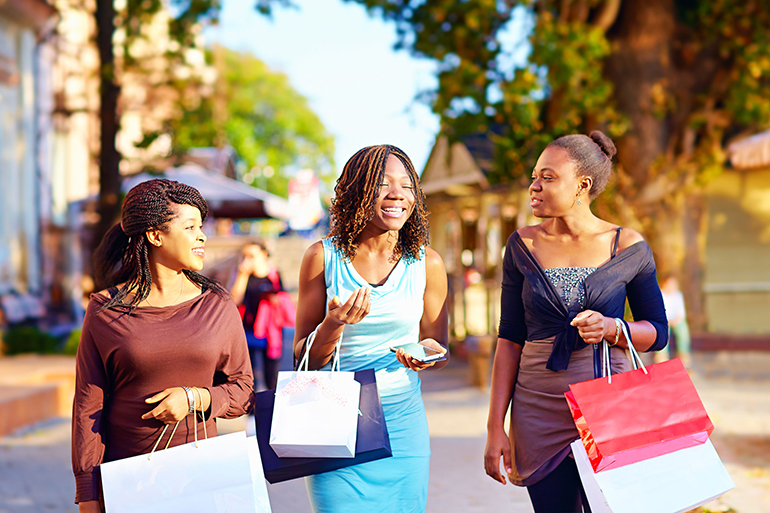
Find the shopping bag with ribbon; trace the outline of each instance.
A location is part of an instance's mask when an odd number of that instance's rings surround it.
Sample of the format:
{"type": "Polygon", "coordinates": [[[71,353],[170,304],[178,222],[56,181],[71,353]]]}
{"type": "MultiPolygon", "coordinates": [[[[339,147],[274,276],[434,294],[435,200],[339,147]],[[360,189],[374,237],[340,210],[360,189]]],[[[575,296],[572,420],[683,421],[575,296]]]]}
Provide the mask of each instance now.
{"type": "Polygon", "coordinates": [[[198,440],[196,428],[194,442],[170,448],[168,447],[179,423],[176,423],[164,450],[155,450],[168,430],[167,424],[150,454],[139,455],[101,464],[101,474],[106,510],[112,513],[165,513],[171,511],[183,511],[193,513],[209,513],[213,511],[225,513],[270,513],[271,510],[260,462],[254,460],[259,458],[259,449],[254,440],[248,440],[244,432],[237,432],[220,436],[198,440]]]}
{"type": "Polygon", "coordinates": [[[680,360],[676,359],[645,367],[634,347],[626,327],[621,324],[629,346],[629,356],[635,370],[614,375],[611,374],[609,352],[606,342],[602,345],[603,377],[571,385],[565,395],[574,420],[594,471],[599,472],[704,443],[714,428],[691,380],[680,360]]]}
{"type": "Polygon", "coordinates": [[[278,373],[270,435],[270,446],[279,457],[309,457],[354,458],[355,452],[361,386],[354,378],[354,372],[340,372],[339,367],[339,349],[341,338],[337,343],[331,371],[308,371],[308,358],[315,336],[315,331],[308,338],[305,353],[296,372],[282,371],[278,373]]]}
{"type": "Polygon", "coordinates": [[[620,467],[595,473],[581,440],[577,440],[571,444],[578,470],[592,513],[684,513],[712,501],[735,486],[710,441],[697,445],[620,467]]]}
{"type": "Polygon", "coordinates": [[[355,379],[361,386],[359,409],[361,414],[358,419],[355,453],[355,458],[280,458],[269,445],[271,422],[275,397],[275,390],[269,390],[257,393],[255,400],[255,413],[256,433],[261,454],[261,461],[266,479],[272,484],[306,476],[313,475],[393,456],[388,431],[373,368],[354,372],[355,379]]]}

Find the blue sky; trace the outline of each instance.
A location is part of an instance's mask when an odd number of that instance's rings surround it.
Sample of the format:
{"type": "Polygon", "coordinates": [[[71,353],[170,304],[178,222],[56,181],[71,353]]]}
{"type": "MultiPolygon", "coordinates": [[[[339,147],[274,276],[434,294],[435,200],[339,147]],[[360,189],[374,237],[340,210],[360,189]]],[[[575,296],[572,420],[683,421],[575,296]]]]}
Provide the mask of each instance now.
{"type": "Polygon", "coordinates": [[[364,146],[384,143],[393,144],[403,149],[412,159],[417,170],[421,173],[438,132],[439,122],[427,106],[413,99],[420,90],[435,88],[434,65],[431,61],[414,59],[406,51],[393,51],[396,36],[394,25],[368,16],[362,6],[337,0],[293,0],[299,9],[276,8],[272,21],[257,13],[253,8],[254,0],[223,0],[219,25],[206,30],[206,41],[217,41],[231,49],[250,51],[274,69],[288,75],[294,88],[308,98],[311,106],[336,140],[336,163],[339,171],[352,154],[364,146]]]}

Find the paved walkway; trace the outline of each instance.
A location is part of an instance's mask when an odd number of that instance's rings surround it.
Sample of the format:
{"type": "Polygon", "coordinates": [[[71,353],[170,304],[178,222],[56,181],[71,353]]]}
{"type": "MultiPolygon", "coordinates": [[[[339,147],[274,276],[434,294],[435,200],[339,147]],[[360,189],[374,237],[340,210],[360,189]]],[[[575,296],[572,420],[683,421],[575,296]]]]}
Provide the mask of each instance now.
{"type": "MultiPolygon", "coordinates": [[[[431,433],[432,458],[428,513],[532,512],[526,493],[522,488],[500,485],[485,476],[482,465],[488,392],[467,386],[467,368],[458,359],[441,371],[424,373],[424,397],[431,433]]],[[[730,357],[725,363],[709,356],[696,359],[694,381],[716,426],[712,439],[738,487],[708,507],[712,511],[726,511],[730,507],[737,513],[770,512],[770,366],[770,354],[730,357]]],[[[74,487],[69,460],[69,419],[60,419],[39,425],[35,428],[0,439],[0,513],[68,513],[77,511],[72,502],[74,487]]],[[[302,513],[310,511],[303,480],[297,480],[268,486],[274,513],[302,513]]],[[[222,426],[224,430],[244,428],[246,420],[238,420],[222,426]]],[[[4,372],[0,358],[0,376],[4,372]]]]}

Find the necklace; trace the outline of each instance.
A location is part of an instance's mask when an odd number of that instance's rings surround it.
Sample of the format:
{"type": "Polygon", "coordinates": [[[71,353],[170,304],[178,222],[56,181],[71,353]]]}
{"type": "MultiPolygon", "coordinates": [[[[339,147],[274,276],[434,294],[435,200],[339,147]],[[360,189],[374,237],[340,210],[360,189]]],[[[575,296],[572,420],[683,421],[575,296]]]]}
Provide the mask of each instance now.
{"type": "MultiPolygon", "coordinates": [[[[181,283],[180,292],[176,299],[169,305],[165,305],[167,306],[171,306],[175,305],[180,298],[182,294],[184,287],[184,275],[182,275],[181,283]]],[[[154,307],[151,303],[150,303],[148,298],[145,299],[145,300],[149,306],[154,307]]]]}

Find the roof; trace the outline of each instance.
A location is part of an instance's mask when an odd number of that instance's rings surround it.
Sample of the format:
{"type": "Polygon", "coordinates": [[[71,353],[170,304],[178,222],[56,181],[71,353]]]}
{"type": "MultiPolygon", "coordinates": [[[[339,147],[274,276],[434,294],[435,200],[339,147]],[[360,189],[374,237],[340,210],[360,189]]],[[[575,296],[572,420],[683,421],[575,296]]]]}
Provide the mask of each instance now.
{"type": "Polygon", "coordinates": [[[286,220],[289,218],[288,203],[286,199],[207,170],[196,164],[189,164],[169,169],[160,175],[144,173],[124,178],[122,189],[126,192],[139,183],[155,178],[165,178],[181,182],[196,188],[202,195],[207,202],[212,216],[219,218],[277,218],[286,220]]]}
{"type": "Polygon", "coordinates": [[[485,176],[464,144],[457,142],[450,145],[446,136],[439,135],[433,148],[420,178],[422,191],[428,196],[439,193],[446,193],[452,195],[467,195],[475,192],[478,187],[485,188],[489,185],[485,176]]]}

